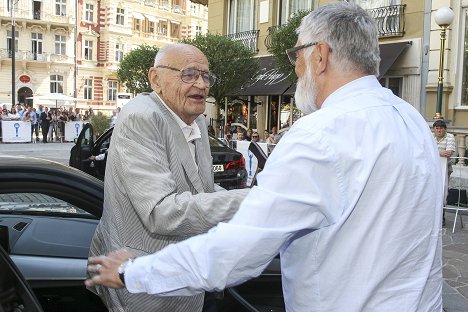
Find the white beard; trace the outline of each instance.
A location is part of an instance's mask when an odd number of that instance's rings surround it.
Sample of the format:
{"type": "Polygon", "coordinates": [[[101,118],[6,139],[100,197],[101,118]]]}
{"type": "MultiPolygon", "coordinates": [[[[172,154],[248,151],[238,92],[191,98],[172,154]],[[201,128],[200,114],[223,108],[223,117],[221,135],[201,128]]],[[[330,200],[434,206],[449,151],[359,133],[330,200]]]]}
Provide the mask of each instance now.
{"type": "Polygon", "coordinates": [[[315,81],[312,76],[312,74],[307,67],[306,69],[306,73],[303,77],[298,80],[297,86],[294,97],[297,107],[306,115],[312,113],[318,109],[316,103],[316,99],[317,93],[315,81]]]}

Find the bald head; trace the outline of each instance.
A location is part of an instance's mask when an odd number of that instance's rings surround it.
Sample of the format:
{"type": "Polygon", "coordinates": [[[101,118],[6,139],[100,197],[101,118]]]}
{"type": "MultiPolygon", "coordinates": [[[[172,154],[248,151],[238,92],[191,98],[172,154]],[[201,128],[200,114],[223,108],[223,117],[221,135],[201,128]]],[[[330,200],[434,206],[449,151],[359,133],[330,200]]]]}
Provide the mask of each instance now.
{"type": "Polygon", "coordinates": [[[159,50],[154,59],[154,67],[161,65],[167,65],[167,63],[177,59],[181,60],[187,56],[194,55],[200,56],[200,57],[205,59],[208,64],[208,62],[205,56],[197,47],[188,44],[178,43],[170,44],[165,46],[159,50]]]}

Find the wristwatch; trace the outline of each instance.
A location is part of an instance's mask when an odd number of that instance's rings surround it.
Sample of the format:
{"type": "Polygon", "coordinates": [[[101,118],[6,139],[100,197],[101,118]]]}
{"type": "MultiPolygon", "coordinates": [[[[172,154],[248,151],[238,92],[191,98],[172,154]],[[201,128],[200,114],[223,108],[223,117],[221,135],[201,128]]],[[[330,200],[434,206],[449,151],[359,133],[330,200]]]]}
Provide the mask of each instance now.
{"type": "Polygon", "coordinates": [[[124,285],[125,287],[125,272],[126,268],[129,264],[133,262],[134,259],[133,258],[129,258],[118,267],[118,271],[119,277],[122,282],[124,285]]]}

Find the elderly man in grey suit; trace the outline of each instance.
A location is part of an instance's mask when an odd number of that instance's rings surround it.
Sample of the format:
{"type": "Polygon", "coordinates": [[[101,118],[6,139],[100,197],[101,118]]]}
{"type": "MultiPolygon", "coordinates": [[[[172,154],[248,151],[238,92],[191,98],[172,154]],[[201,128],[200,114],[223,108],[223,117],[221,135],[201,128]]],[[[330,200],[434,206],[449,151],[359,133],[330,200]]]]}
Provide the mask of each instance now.
{"type": "MultiPolygon", "coordinates": [[[[193,46],[182,44],[174,44],[165,47],[158,52],[148,74],[154,92],[140,95],[123,107],[114,129],[111,146],[108,153],[105,184],[104,212],[93,239],[90,252],[91,256],[106,254],[125,247],[129,252],[129,257],[154,253],[168,245],[207,231],[220,222],[230,219],[234,215],[248,190],[226,191],[213,183],[212,161],[204,116],[205,102],[209,89],[215,82],[215,77],[209,72],[208,61],[202,52],[193,46]]],[[[100,295],[110,311],[203,311],[204,294],[185,297],[157,297],[139,294],[131,294],[125,289],[116,290],[103,287],[90,289],[100,295]]]]}

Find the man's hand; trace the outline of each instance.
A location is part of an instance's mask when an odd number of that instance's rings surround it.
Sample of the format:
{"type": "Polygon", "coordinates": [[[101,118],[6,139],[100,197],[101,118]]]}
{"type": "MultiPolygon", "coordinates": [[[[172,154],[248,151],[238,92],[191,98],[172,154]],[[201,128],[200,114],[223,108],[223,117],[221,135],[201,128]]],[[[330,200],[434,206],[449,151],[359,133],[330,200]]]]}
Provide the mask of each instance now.
{"type": "Polygon", "coordinates": [[[439,153],[441,157],[447,157],[447,158],[452,156],[453,152],[454,151],[449,150],[445,150],[447,151],[440,151],[439,153]]]}
{"type": "Polygon", "coordinates": [[[130,258],[136,258],[133,254],[124,249],[123,249],[112,252],[107,256],[90,257],[88,260],[88,265],[87,269],[93,276],[85,281],[85,286],[90,287],[100,285],[112,288],[123,288],[124,286],[119,276],[118,269],[121,264],[130,258]]]}

